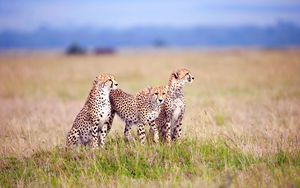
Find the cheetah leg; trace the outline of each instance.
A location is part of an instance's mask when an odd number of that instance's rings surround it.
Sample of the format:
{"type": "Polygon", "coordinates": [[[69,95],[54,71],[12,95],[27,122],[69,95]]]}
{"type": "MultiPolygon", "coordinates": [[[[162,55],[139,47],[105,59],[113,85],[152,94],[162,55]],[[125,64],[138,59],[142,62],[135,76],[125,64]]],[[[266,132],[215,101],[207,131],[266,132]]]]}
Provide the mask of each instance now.
{"type": "Polygon", "coordinates": [[[174,132],[172,136],[172,140],[179,141],[181,138],[182,130],[181,126],[182,128],[182,123],[178,123],[180,124],[177,124],[174,130],[174,132]]]}
{"type": "Polygon", "coordinates": [[[134,139],[131,134],[131,129],[132,125],[130,124],[126,123],[124,131],[124,134],[126,141],[134,141],[134,139]]]}
{"type": "Polygon", "coordinates": [[[158,127],[159,137],[164,138],[165,133],[164,132],[164,128],[162,128],[162,127],[157,125],[158,127]]]}
{"type": "Polygon", "coordinates": [[[66,143],[67,148],[68,147],[73,147],[77,145],[78,145],[80,136],[79,131],[80,130],[74,129],[73,129],[68,133],[66,143]]]}
{"type": "Polygon", "coordinates": [[[178,119],[175,125],[174,131],[172,135],[172,140],[178,140],[178,142],[181,138],[182,132],[182,122],[181,124],[183,117],[183,115],[181,115],[178,119]]]}
{"type": "Polygon", "coordinates": [[[110,132],[112,125],[115,114],[115,111],[112,111],[110,116],[109,119],[107,126],[107,134],[110,132]]]}
{"type": "Polygon", "coordinates": [[[144,124],[140,124],[139,126],[138,124],[138,133],[140,140],[140,142],[143,146],[145,143],[145,125],[144,124]]]}
{"type": "Polygon", "coordinates": [[[163,129],[164,138],[163,138],[165,143],[168,145],[170,145],[171,141],[171,114],[173,114],[173,110],[170,108],[166,111],[166,115],[165,119],[166,117],[165,123],[166,124],[162,125],[163,129]]]}
{"type": "Polygon", "coordinates": [[[153,139],[154,143],[158,143],[159,141],[159,133],[157,127],[157,126],[154,120],[150,121],[147,123],[149,124],[151,129],[150,129],[153,135],[153,139]]]}
{"type": "Polygon", "coordinates": [[[98,139],[99,141],[98,135],[98,131],[99,127],[97,123],[96,125],[93,126],[91,132],[92,137],[91,142],[91,147],[93,148],[97,148],[99,146],[98,139]]]}
{"type": "Polygon", "coordinates": [[[168,144],[172,143],[171,142],[171,122],[167,122],[164,126],[164,141],[168,144]]]}
{"type": "Polygon", "coordinates": [[[109,122],[106,123],[101,127],[99,136],[100,138],[99,143],[100,141],[100,147],[102,147],[103,148],[105,144],[105,140],[107,135],[108,127],[109,122]]]}

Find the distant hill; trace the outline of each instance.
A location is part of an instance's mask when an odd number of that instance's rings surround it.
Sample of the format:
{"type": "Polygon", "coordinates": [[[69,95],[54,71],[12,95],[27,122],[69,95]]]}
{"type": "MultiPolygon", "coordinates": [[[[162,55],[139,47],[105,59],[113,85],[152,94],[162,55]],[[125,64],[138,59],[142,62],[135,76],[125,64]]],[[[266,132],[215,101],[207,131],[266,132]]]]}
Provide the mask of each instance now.
{"type": "Polygon", "coordinates": [[[283,23],[281,22],[273,26],[265,27],[250,26],[230,27],[205,27],[183,28],[161,27],[140,27],[122,30],[114,29],[77,28],[75,29],[57,29],[44,27],[32,32],[4,31],[0,32],[0,49],[7,49],[24,48],[27,49],[38,49],[65,48],[71,43],[75,42],[86,47],[112,47],[117,48],[130,47],[134,48],[139,47],[212,47],[228,47],[232,46],[249,47],[278,48],[296,46],[300,46],[300,27],[290,23],[283,23]]]}

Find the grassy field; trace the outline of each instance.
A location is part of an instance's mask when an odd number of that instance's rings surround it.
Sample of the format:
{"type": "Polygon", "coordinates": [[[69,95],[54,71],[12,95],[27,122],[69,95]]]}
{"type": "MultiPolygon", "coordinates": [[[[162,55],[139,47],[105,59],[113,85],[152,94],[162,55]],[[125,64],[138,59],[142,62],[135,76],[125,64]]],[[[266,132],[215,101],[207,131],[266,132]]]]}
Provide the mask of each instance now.
{"type": "Polygon", "coordinates": [[[45,186],[74,187],[88,186],[151,187],[163,186],[170,187],[300,187],[300,51],[271,51],[183,52],[162,52],[122,53],[112,56],[88,56],[68,57],[57,54],[0,54],[0,61],[0,156],[0,187],[36,187],[45,186]],[[148,85],[166,85],[171,71],[183,67],[190,69],[195,78],[194,83],[185,87],[186,111],[183,123],[183,141],[169,147],[162,144],[154,145],[149,142],[143,147],[136,143],[128,144],[124,142],[122,133],[124,126],[120,119],[116,118],[105,149],[93,151],[83,148],[67,152],[64,147],[66,133],[71,128],[73,120],[81,108],[90,89],[94,77],[100,73],[111,73],[115,75],[120,87],[126,91],[134,93],[148,85]]]}

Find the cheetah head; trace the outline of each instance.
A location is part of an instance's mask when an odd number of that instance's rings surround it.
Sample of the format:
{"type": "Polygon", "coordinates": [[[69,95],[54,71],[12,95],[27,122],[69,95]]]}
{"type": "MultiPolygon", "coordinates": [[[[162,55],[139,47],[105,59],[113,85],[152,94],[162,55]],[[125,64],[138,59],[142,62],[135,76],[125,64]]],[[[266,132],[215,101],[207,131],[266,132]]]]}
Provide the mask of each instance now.
{"type": "Polygon", "coordinates": [[[185,85],[187,83],[192,83],[194,79],[195,78],[191,75],[190,71],[184,68],[183,68],[181,69],[180,69],[176,71],[175,71],[171,74],[170,81],[171,85],[173,85],[181,87],[185,85]]]}
{"type": "Polygon", "coordinates": [[[95,84],[99,84],[100,87],[103,87],[108,89],[111,90],[117,89],[118,84],[115,80],[114,76],[109,74],[102,74],[97,77],[96,76],[95,83],[95,84]]]}
{"type": "Polygon", "coordinates": [[[157,87],[147,88],[149,89],[149,93],[152,101],[159,105],[163,104],[164,100],[165,100],[167,91],[167,87],[163,86],[159,86],[157,87]]]}

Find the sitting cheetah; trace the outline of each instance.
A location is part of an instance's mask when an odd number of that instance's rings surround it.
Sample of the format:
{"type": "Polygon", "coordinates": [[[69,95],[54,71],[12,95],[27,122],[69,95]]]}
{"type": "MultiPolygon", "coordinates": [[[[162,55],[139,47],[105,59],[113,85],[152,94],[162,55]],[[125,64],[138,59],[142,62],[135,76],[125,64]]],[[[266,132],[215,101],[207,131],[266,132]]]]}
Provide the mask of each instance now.
{"type": "Polygon", "coordinates": [[[182,121],[185,109],[184,97],[183,88],[186,83],[192,83],[194,79],[189,70],[185,69],[179,69],[171,74],[169,79],[167,95],[158,118],[155,121],[162,134],[163,138],[165,142],[170,143],[171,139],[176,140],[181,138],[181,131],[182,121]]]}
{"type": "Polygon", "coordinates": [[[132,125],[137,124],[138,126],[138,133],[140,140],[141,144],[144,144],[145,140],[145,125],[148,124],[153,132],[153,140],[155,143],[159,141],[159,133],[156,125],[155,120],[158,116],[160,112],[160,105],[163,104],[166,94],[166,87],[156,87],[143,89],[134,96],[125,92],[120,89],[115,90],[110,92],[110,99],[112,107],[112,114],[117,113],[119,117],[125,121],[125,128],[124,133],[125,137],[128,141],[133,139],[130,132],[132,125]]]}
{"type": "Polygon", "coordinates": [[[112,121],[111,116],[111,107],[109,99],[109,94],[112,89],[116,89],[117,83],[112,75],[103,74],[98,76],[95,80],[92,88],[82,109],[76,117],[72,127],[67,136],[67,146],[74,146],[80,144],[85,145],[90,144],[94,148],[98,147],[100,141],[100,147],[104,146],[107,128],[107,125],[112,121]]]}

